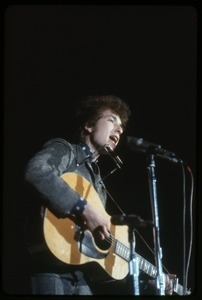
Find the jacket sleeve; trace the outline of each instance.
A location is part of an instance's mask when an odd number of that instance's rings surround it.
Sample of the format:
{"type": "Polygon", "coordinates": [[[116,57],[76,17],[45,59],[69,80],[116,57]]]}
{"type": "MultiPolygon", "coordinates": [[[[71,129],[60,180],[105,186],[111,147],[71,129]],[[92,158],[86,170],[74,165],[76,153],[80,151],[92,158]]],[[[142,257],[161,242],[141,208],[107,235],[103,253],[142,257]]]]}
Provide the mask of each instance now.
{"type": "Polygon", "coordinates": [[[75,191],[60,177],[63,173],[68,171],[68,167],[74,158],[74,154],[69,143],[64,143],[59,140],[54,140],[44,145],[44,147],[32,158],[30,160],[27,164],[25,172],[25,181],[32,185],[42,197],[44,205],[49,209],[58,217],[65,217],[69,215],[72,209],[74,208],[80,197],[76,191],[75,191]]]}

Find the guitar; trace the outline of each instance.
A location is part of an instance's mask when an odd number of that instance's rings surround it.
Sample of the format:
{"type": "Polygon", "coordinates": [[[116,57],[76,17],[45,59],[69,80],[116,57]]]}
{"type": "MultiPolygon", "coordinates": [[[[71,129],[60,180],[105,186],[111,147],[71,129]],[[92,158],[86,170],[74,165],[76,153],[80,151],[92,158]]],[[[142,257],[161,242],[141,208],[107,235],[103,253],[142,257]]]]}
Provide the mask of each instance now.
{"type": "MultiPolygon", "coordinates": [[[[96,262],[113,278],[117,280],[125,278],[128,273],[128,265],[130,257],[130,251],[128,239],[128,228],[126,225],[122,226],[115,226],[111,224],[109,240],[101,241],[97,241],[91,233],[85,226],[84,220],[80,217],[73,216],[66,218],[58,218],[46,208],[43,223],[43,232],[46,243],[50,251],[60,260],[67,264],[76,265],[92,262],[96,262]]],[[[74,173],[65,173],[60,177],[85,199],[90,203],[95,206],[100,213],[108,219],[111,219],[111,216],[107,214],[99,196],[90,182],[78,174],[74,173]]],[[[157,270],[156,267],[136,253],[139,264],[139,268],[151,277],[155,278],[157,274],[157,270]]],[[[174,279],[177,282],[174,285],[174,292],[179,295],[183,295],[183,287],[174,279]]],[[[191,293],[188,290],[187,295],[191,293]]]]}

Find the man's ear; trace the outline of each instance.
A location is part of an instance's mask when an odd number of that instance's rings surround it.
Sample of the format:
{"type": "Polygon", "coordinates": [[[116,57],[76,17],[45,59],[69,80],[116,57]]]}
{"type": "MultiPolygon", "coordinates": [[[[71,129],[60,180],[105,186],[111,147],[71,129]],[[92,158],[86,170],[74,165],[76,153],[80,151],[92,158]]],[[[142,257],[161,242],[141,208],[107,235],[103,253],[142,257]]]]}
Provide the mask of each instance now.
{"type": "Polygon", "coordinates": [[[93,129],[93,126],[90,126],[87,122],[84,126],[85,130],[89,133],[91,133],[93,129]]]}

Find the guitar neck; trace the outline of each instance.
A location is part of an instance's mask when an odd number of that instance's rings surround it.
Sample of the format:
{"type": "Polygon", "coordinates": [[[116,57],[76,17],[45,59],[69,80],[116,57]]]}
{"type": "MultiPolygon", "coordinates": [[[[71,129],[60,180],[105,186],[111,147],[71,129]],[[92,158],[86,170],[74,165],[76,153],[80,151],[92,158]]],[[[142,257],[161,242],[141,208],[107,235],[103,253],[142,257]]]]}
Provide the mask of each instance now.
{"type": "MultiPolygon", "coordinates": [[[[157,274],[157,268],[152,264],[148,261],[139,255],[140,254],[135,253],[137,257],[139,265],[139,268],[148,275],[153,278],[156,278],[157,274]]],[[[116,241],[115,250],[114,252],[125,260],[129,262],[130,258],[130,249],[118,241],[116,241]]],[[[177,282],[178,283],[174,284],[174,292],[178,294],[179,295],[183,295],[183,287],[177,282]]],[[[189,292],[185,293],[188,294],[189,294],[189,292]]]]}

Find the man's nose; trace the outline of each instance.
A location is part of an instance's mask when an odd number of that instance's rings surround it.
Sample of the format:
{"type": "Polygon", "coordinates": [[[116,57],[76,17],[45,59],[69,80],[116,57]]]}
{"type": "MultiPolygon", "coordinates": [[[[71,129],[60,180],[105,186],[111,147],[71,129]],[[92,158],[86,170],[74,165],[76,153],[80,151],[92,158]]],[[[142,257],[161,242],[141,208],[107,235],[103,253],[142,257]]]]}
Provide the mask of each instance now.
{"type": "Polygon", "coordinates": [[[116,132],[120,133],[119,134],[120,136],[123,132],[123,130],[122,126],[117,124],[116,128],[116,132]]]}

